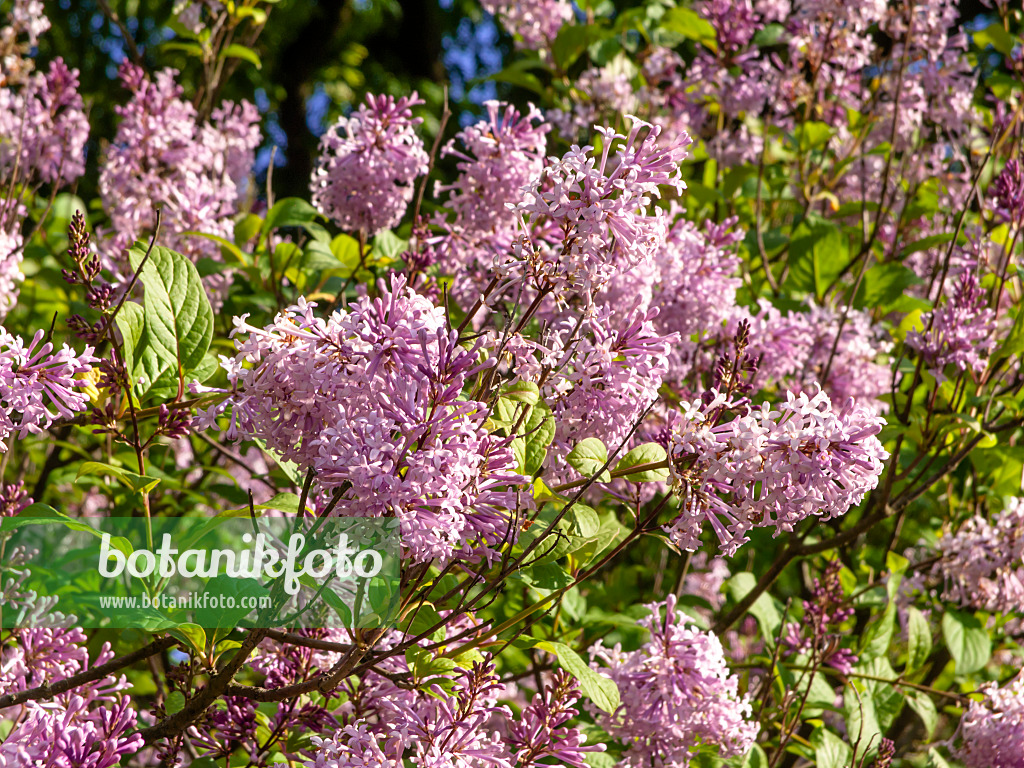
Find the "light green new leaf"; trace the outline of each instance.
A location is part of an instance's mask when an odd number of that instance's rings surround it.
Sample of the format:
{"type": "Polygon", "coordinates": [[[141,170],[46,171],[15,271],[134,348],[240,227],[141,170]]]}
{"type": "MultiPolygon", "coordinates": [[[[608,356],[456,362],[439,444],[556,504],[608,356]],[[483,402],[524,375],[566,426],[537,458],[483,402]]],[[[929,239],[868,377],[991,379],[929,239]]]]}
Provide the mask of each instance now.
{"type": "Polygon", "coordinates": [[[536,647],[554,654],[562,667],[579,681],[582,693],[604,712],[613,713],[618,708],[620,701],[619,691],[614,681],[592,669],[573,649],[563,643],[546,641],[541,641],[536,647]]]}

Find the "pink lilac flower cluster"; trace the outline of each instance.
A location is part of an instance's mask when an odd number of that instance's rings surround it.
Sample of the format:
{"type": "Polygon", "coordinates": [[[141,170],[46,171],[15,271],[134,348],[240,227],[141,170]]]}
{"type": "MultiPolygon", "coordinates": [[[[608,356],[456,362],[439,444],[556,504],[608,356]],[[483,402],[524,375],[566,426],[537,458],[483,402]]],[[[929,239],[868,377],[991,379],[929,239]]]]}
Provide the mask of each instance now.
{"type": "Polygon", "coordinates": [[[987,298],[973,271],[962,272],[951,300],[922,316],[923,331],[913,330],[907,336],[906,345],[917,352],[939,382],[945,380],[944,369],[951,364],[962,372],[970,369],[975,375],[983,373],[987,364],[986,356],[996,345],[994,334],[995,312],[986,306],[987,298]]]}
{"type": "Polygon", "coordinates": [[[873,321],[867,312],[851,308],[844,312],[809,301],[807,311],[782,313],[762,298],[757,312],[753,314],[741,307],[730,317],[728,328],[732,331],[742,320],[750,323],[750,354],[757,356],[762,386],[776,386],[797,392],[817,390],[818,384],[835,400],[841,402],[851,397],[861,404],[882,412],[887,407],[880,399],[889,393],[891,375],[889,357],[893,344],[886,329],[873,321]]]}
{"type": "Polygon", "coordinates": [[[556,297],[579,293],[589,305],[595,293],[617,273],[633,267],[652,256],[664,238],[668,226],[665,211],[652,205],[653,199],[661,196],[661,186],[670,186],[680,193],[684,186],[678,165],[686,155],[687,138],[682,136],[665,147],[658,143],[660,128],[633,117],[633,125],[628,135],[622,135],[609,128],[597,128],[603,140],[600,157],[593,156],[594,148],[575,146],[559,160],[552,160],[533,183],[517,209],[533,230],[544,224],[556,233],[554,243],[530,243],[526,229],[516,259],[497,268],[515,273],[520,269],[538,290],[555,292],[556,297]]]}
{"type": "Polygon", "coordinates": [[[93,347],[86,347],[80,355],[65,344],[61,350],[55,350],[51,342],[42,343],[46,333],[38,330],[31,342],[26,346],[23,340],[0,327],[0,453],[7,451],[6,441],[14,434],[21,438],[29,434],[40,434],[59,418],[70,418],[86,409],[89,401],[85,391],[92,383],[81,375],[89,372],[99,360],[93,356],[93,347]]]}
{"type": "Polygon", "coordinates": [[[887,455],[877,437],[885,421],[851,399],[838,411],[823,391],[814,395],[787,393],[787,401],[773,405],[767,402],[723,423],[717,423],[726,408],[733,408],[724,395],[713,390],[702,400],[683,404],[669,440],[670,469],[675,488],[684,500],[680,516],[666,528],[672,542],[687,550],[697,550],[703,522],[708,521],[719,538],[724,553],[731,556],[747,539],[746,533],[754,527],[775,526],[776,532],[789,531],[801,520],[813,515],[828,519],[843,515],[876,486],[887,455]]]}
{"type": "Polygon", "coordinates": [[[816,654],[816,661],[832,667],[847,675],[859,659],[850,649],[841,647],[841,625],[854,616],[852,604],[847,599],[839,577],[842,566],[841,561],[833,560],[827,565],[820,578],[815,578],[810,599],[803,601],[804,614],[802,622],[790,622],[785,627],[781,640],[788,654],[816,654]]]}
{"type": "Polygon", "coordinates": [[[500,18],[504,27],[517,38],[516,46],[530,50],[548,50],[563,25],[574,20],[573,5],[569,0],[482,0],[481,4],[489,13],[500,18]]]}
{"type": "Polygon", "coordinates": [[[442,151],[442,156],[457,157],[457,177],[451,185],[436,185],[435,194],[448,193],[447,206],[455,215],[449,219],[439,214],[435,222],[444,233],[431,243],[436,261],[456,278],[452,286],[452,297],[465,307],[472,305],[490,278],[490,269],[495,258],[510,250],[518,232],[517,219],[513,207],[523,200],[523,190],[544,168],[546,139],[550,126],[542,121],[540,112],[531,104],[523,115],[506,102],[487,101],[487,118],[463,129],[442,151]]]}
{"type": "Polygon", "coordinates": [[[51,62],[47,71],[34,73],[18,86],[0,86],[0,172],[9,180],[13,173],[28,183],[67,184],[80,177],[85,172],[85,146],[90,130],[79,91],[78,70],[68,68],[61,57],[51,62]]]}
{"type": "Polygon", "coordinates": [[[616,59],[602,67],[593,67],[583,71],[575,80],[569,103],[565,109],[554,108],[547,112],[547,117],[564,139],[590,141],[590,132],[596,124],[614,123],[622,115],[635,114],[642,103],[641,95],[634,91],[628,66],[623,64],[622,59],[616,59]]]}
{"type": "Polygon", "coordinates": [[[961,721],[960,730],[962,741],[954,756],[968,768],[1019,768],[1024,750],[1024,674],[1020,674],[1000,689],[994,682],[983,686],[978,690],[986,696],[983,701],[972,700],[961,721]]]}
{"type": "MultiPolygon", "coordinates": [[[[46,766],[50,768],[110,768],[120,764],[123,757],[137,752],[143,745],[142,736],[136,732],[136,713],[122,692],[130,687],[124,677],[116,679],[108,676],[79,686],[46,700],[31,700],[0,715],[0,728],[6,719],[14,727],[0,745],[0,767],[46,766]]],[[[0,691],[14,693],[61,680],[111,660],[115,655],[106,643],[91,663],[85,646],[86,638],[81,629],[32,628],[17,631],[15,644],[6,646],[0,658],[0,691]]]]}
{"type": "MultiPolygon", "coordinates": [[[[194,106],[182,98],[183,89],[175,82],[175,70],[164,69],[150,79],[141,68],[125,61],[118,74],[132,96],[127,104],[116,108],[120,121],[101,168],[99,190],[111,222],[113,247],[121,250],[154,228],[156,208],[162,208],[161,243],[194,259],[204,256],[220,259],[220,246],[215,242],[188,232],[231,238],[238,204],[260,139],[258,110],[251,103],[225,103],[213,111],[210,121],[201,121],[194,106]]],[[[109,264],[122,273],[128,268],[126,263],[109,264]]]]}
{"type": "Polygon", "coordinates": [[[342,489],[337,513],[362,516],[398,516],[407,555],[418,561],[465,556],[493,556],[492,546],[517,537],[509,511],[517,508],[517,487],[521,484],[509,442],[484,430],[489,408],[482,402],[461,398],[465,383],[493,363],[493,358],[478,362],[478,351],[459,347],[457,333],[447,330],[445,312],[408,288],[403,277],[393,276],[390,286],[380,283],[378,299],[364,298],[324,320],[314,315],[314,305],[301,300],[264,328],[247,325],[244,317],[236,319],[236,358],[222,358],[233,393],[219,408],[231,407],[230,439],[258,439],[304,469],[315,469],[321,489],[342,489]]]}
{"type": "Polygon", "coordinates": [[[20,283],[24,279],[20,269],[22,258],[23,238],[21,232],[23,209],[12,201],[0,197],[0,321],[16,305],[20,283]]]}
{"type": "Polygon", "coordinates": [[[737,275],[740,263],[734,246],[742,234],[730,230],[736,221],[728,220],[719,225],[707,223],[702,230],[682,216],[683,211],[673,205],[668,214],[674,221],[657,250],[648,258],[633,268],[615,275],[598,297],[603,304],[625,308],[638,301],[643,309],[658,308],[658,314],[652,318],[653,327],[664,336],[678,334],[678,339],[671,344],[668,355],[668,372],[665,377],[676,392],[685,397],[689,395],[694,373],[700,373],[708,363],[699,356],[705,341],[717,341],[730,330],[724,327],[724,322],[737,312],[736,291],[742,281],[737,275]]]}
{"type": "Polygon", "coordinates": [[[1024,500],[1012,497],[1005,508],[994,516],[991,522],[981,515],[972,516],[956,533],[939,539],[937,549],[942,556],[935,569],[945,582],[944,598],[966,606],[994,612],[1020,612],[1024,600],[1024,500]]]}
{"type": "Polygon", "coordinates": [[[617,445],[625,439],[644,410],[657,398],[662,379],[668,370],[668,356],[676,335],[662,336],[654,328],[657,309],[642,310],[636,307],[619,319],[609,305],[600,305],[585,319],[561,318],[552,324],[542,343],[517,335],[507,345],[515,358],[515,373],[519,380],[539,382],[542,397],[552,410],[556,430],[548,460],[549,465],[558,465],[579,441],[587,437],[597,437],[607,445],[617,445]]]}
{"type": "MultiPolygon", "coordinates": [[[[436,676],[430,689],[400,686],[393,681],[405,678],[414,683],[423,682],[413,672],[402,653],[388,658],[357,680],[351,679],[342,684],[347,700],[333,712],[341,726],[330,739],[313,735],[314,757],[305,764],[311,768],[363,768],[385,766],[397,768],[403,765],[510,768],[528,768],[551,764],[551,760],[578,768],[584,768],[586,753],[604,751],[601,745],[586,746],[584,736],[567,722],[579,714],[575,706],[580,693],[573,679],[559,671],[517,717],[507,705],[499,703],[507,692],[488,657],[436,676]]],[[[448,639],[472,632],[477,623],[467,615],[454,618],[443,630],[448,639]]],[[[381,648],[395,647],[408,639],[398,631],[388,633],[377,646],[381,648]]]]}
{"type": "Polygon", "coordinates": [[[413,197],[415,180],[427,171],[429,158],[414,128],[423,120],[412,117],[412,107],[424,103],[416,94],[396,100],[390,96],[368,94],[366,102],[347,118],[342,118],[325,132],[320,142],[320,155],[311,181],[312,203],[319,211],[346,232],[361,232],[368,237],[398,224],[413,197]]]}
{"type": "Polygon", "coordinates": [[[626,746],[625,764],[638,768],[686,768],[702,746],[715,746],[720,757],[726,758],[745,754],[752,746],[759,730],[758,723],[750,720],[751,709],[748,697],[739,693],[739,679],[729,673],[721,644],[715,635],[690,626],[686,616],[676,612],[676,596],[670,595],[665,602],[647,605],[650,615],[639,622],[650,632],[650,639],[637,651],[623,651],[620,645],[608,649],[599,641],[591,649],[591,655],[602,663],[594,667],[615,681],[621,696],[620,706],[612,715],[597,714],[597,723],[612,737],[626,746]]]}

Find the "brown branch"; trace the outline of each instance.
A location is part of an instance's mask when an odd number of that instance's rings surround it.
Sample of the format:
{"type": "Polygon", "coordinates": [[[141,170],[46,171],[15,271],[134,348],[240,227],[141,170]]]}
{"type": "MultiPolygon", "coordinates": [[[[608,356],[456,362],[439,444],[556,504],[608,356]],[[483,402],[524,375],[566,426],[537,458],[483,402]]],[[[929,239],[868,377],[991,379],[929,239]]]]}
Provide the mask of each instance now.
{"type": "Polygon", "coordinates": [[[154,641],[135,651],[51,684],[46,684],[14,694],[10,694],[0,697],[0,709],[16,706],[31,700],[48,699],[87,683],[96,681],[137,662],[163,652],[179,642],[175,638],[168,636],[154,641]]]}

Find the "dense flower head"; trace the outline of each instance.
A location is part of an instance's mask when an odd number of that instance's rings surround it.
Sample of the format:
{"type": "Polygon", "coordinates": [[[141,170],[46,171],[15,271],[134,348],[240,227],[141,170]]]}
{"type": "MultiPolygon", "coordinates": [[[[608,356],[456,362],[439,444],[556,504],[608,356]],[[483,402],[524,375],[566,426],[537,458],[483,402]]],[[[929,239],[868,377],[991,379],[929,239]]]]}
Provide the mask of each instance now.
{"type": "Polygon", "coordinates": [[[816,390],[819,385],[833,399],[840,402],[852,397],[860,404],[882,412],[886,406],[880,399],[890,391],[890,354],[893,347],[889,334],[864,311],[852,308],[843,311],[809,301],[806,311],[781,312],[762,298],[755,314],[739,306],[729,319],[728,328],[732,332],[741,321],[750,323],[750,353],[759,359],[759,377],[762,384],[788,388],[795,392],[816,390]]]}
{"type": "Polygon", "coordinates": [[[670,470],[684,502],[679,516],[668,528],[669,537],[681,548],[696,550],[703,521],[711,523],[726,554],[731,554],[747,540],[746,532],[755,527],[774,526],[777,532],[791,531],[796,523],[814,514],[827,519],[843,515],[877,485],[887,454],[876,436],[885,422],[871,411],[848,400],[841,410],[834,409],[828,395],[820,391],[814,395],[787,393],[787,401],[748,409],[730,421],[717,423],[723,408],[731,407],[724,395],[713,390],[704,400],[683,404],[670,438],[670,470]]]}
{"type": "Polygon", "coordinates": [[[542,343],[518,335],[509,341],[509,347],[515,358],[515,373],[520,380],[540,382],[542,396],[554,415],[555,433],[548,463],[558,464],[581,439],[594,436],[608,445],[617,445],[625,439],[644,410],[656,399],[664,376],[668,370],[668,354],[677,338],[674,334],[663,336],[654,327],[657,309],[642,310],[637,306],[619,316],[610,305],[598,305],[591,316],[579,321],[566,317],[553,322],[542,343]]]}
{"type": "Polygon", "coordinates": [[[721,644],[715,634],[692,627],[687,617],[677,612],[675,595],[669,595],[666,602],[647,605],[650,615],[639,622],[650,632],[650,638],[639,650],[626,652],[618,645],[610,649],[598,642],[591,650],[592,655],[604,664],[597,669],[611,677],[619,689],[622,703],[612,715],[599,714],[596,721],[613,737],[628,747],[624,755],[627,764],[636,768],[685,768],[702,745],[715,745],[721,758],[741,755],[751,748],[759,729],[758,724],[749,720],[751,709],[747,696],[739,695],[739,679],[729,673],[721,644]]]}
{"type": "Polygon", "coordinates": [[[523,115],[509,104],[492,100],[485,103],[487,118],[463,129],[456,136],[463,149],[456,149],[455,139],[444,148],[441,156],[453,156],[458,159],[456,180],[450,185],[437,185],[436,194],[448,191],[448,207],[456,214],[452,226],[460,229],[462,236],[496,237],[498,247],[508,247],[514,237],[516,218],[510,207],[521,199],[520,191],[542,172],[544,164],[546,135],[551,127],[543,122],[540,111],[531,104],[523,115]]]}
{"type": "Polygon", "coordinates": [[[37,72],[29,76],[20,87],[0,87],[0,171],[7,179],[13,173],[34,183],[43,182],[52,184],[71,183],[85,172],[85,145],[90,131],[82,98],[78,91],[78,70],[68,68],[61,57],[51,62],[46,72],[37,72]]]}
{"type": "Polygon", "coordinates": [[[23,254],[23,241],[21,230],[23,212],[22,207],[0,197],[0,321],[13,308],[17,301],[20,286],[23,276],[20,270],[23,254]]]}
{"type": "Polygon", "coordinates": [[[429,158],[415,128],[422,120],[412,116],[412,107],[424,103],[416,94],[396,100],[391,96],[367,94],[366,102],[347,118],[342,118],[327,130],[320,141],[320,156],[311,181],[312,202],[319,211],[347,232],[363,232],[367,237],[398,224],[413,197],[415,180],[427,171],[429,158]]]}
{"type": "Polygon", "coordinates": [[[994,516],[991,522],[981,515],[972,516],[956,533],[939,538],[937,547],[942,556],[935,568],[946,584],[945,597],[962,605],[990,611],[1019,611],[1024,603],[1024,537],[1020,534],[1024,526],[1024,500],[1012,497],[1004,510],[994,516]]]}
{"type": "MultiPolygon", "coordinates": [[[[604,751],[601,745],[586,746],[583,734],[569,722],[577,717],[578,688],[575,679],[561,671],[556,672],[517,717],[503,701],[509,694],[508,686],[501,683],[489,656],[461,663],[449,672],[430,675],[430,686],[397,684],[403,680],[423,684],[403,653],[386,658],[357,680],[352,678],[343,684],[344,702],[332,712],[341,726],[328,738],[313,735],[313,757],[305,764],[311,768],[345,768],[412,765],[451,768],[514,768],[550,765],[552,760],[578,768],[584,768],[586,753],[604,751]]],[[[463,642],[481,625],[470,615],[450,615],[442,643],[458,638],[463,642]]],[[[394,629],[379,639],[378,648],[395,647],[410,638],[394,629]]]]}
{"type": "Polygon", "coordinates": [[[961,746],[956,750],[956,757],[968,768],[1020,768],[1024,754],[1024,674],[1019,674],[1011,682],[1001,688],[992,682],[978,689],[985,697],[982,701],[972,700],[961,721],[960,733],[962,738],[961,746]]]}
{"type": "Polygon", "coordinates": [[[244,317],[236,319],[236,358],[221,358],[233,388],[229,437],[258,438],[305,469],[314,468],[322,489],[343,489],[339,514],[400,517],[403,543],[415,560],[448,559],[454,552],[491,554],[490,546],[516,535],[508,510],[516,508],[516,486],[521,482],[508,440],[496,438],[483,429],[489,410],[484,403],[460,398],[465,383],[493,361],[478,362],[477,351],[460,348],[456,333],[447,330],[444,310],[407,288],[403,277],[393,276],[390,286],[381,283],[379,299],[364,298],[324,320],[314,315],[314,305],[302,300],[264,328],[249,326],[244,317]]]}
{"type": "Polygon", "coordinates": [[[527,192],[526,199],[516,207],[534,229],[541,220],[557,233],[557,243],[529,243],[528,229],[513,262],[498,267],[513,272],[520,267],[536,288],[562,295],[579,292],[589,303],[594,293],[618,273],[649,259],[660,245],[667,229],[667,215],[651,202],[661,195],[661,186],[670,186],[680,192],[684,187],[679,168],[690,140],[683,135],[664,148],[657,142],[661,129],[636,118],[628,135],[620,135],[610,128],[597,128],[603,139],[600,157],[595,157],[593,147],[574,147],[559,160],[552,159],[527,192]]]}
{"type": "Polygon", "coordinates": [[[258,111],[250,102],[224,103],[214,111],[210,121],[202,122],[192,104],[182,98],[183,90],[175,81],[175,70],[165,69],[149,78],[142,69],[126,61],[119,71],[120,80],[132,95],[127,104],[115,108],[121,120],[100,172],[100,194],[111,221],[114,248],[124,249],[155,226],[155,208],[162,208],[161,244],[195,258],[206,256],[220,258],[220,246],[214,241],[184,233],[197,231],[231,239],[236,206],[260,140],[258,111]]]}
{"type": "Polygon", "coordinates": [[[26,346],[23,340],[0,327],[0,453],[7,450],[6,440],[12,435],[23,437],[29,434],[39,434],[50,426],[57,418],[69,418],[86,409],[89,400],[85,391],[91,383],[78,375],[87,372],[99,361],[92,355],[93,347],[86,347],[80,355],[66,345],[56,351],[52,342],[41,343],[46,335],[42,330],[37,331],[31,342],[26,346]]]}
{"type": "Polygon", "coordinates": [[[499,17],[507,30],[518,38],[516,45],[529,50],[545,48],[553,42],[562,26],[574,19],[573,6],[569,0],[482,0],[481,4],[491,14],[499,17]]]}
{"type": "MultiPolygon", "coordinates": [[[[82,685],[47,700],[30,700],[17,709],[4,711],[4,716],[14,720],[13,728],[0,745],[0,767],[47,766],[51,768],[110,768],[119,764],[124,756],[138,751],[142,746],[142,736],[136,732],[136,713],[122,693],[129,686],[124,677],[116,679],[108,676],[82,685]]],[[[64,679],[90,668],[89,654],[85,647],[86,638],[81,629],[32,628],[17,631],[15,644],[5,647],[0,662],[0,690],[14,692],[64,679]]],[[[92,667],[109,661],[115,656],[107,643],[92,661],[92,667]]]]}
{"type": "Polygon", "coordinates": [[[960,371],[970,370],[976,374],[982,373],[987,366],[986,356],[996,345],[993,331],[995,312],[986,306],[988,298],[978,284],[976,275],[970,270],[962,273],[951,299],[934,310],[921,316],[924,331],[912,330],[908,335],[906,341],[908,347],[917,351],[937,379],[944,380],[943,371],[947,365],[953,365],[960,371]]]}

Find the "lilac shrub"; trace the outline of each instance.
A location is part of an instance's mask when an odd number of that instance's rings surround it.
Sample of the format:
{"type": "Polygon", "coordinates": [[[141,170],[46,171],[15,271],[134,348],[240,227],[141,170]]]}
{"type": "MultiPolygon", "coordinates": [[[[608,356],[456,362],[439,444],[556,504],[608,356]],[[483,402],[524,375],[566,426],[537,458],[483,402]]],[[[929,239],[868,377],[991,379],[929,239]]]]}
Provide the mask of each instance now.
{"type": "MultiPolygon", "coordinates": [[[[393,78],[358,40],[392,11],[376,4],[348,4],[329,45],[343,44],[342,64],[315,73],[329,102],[315,157],[291,142],[282,152],[305,197],[284,197],[264,135],[280,146],[274,55],[295,9],[260,0],[179,3],[168,29],[151,29],[103,3],[103,19],[126,43],[110,96],[112,135],[90,133],[93,78],[58,56],[42,2],[14,0],[0,34],[0,766],[195,768],[250,766],[482,768],[911,765],[957,760],[969,768],[1020,765],[1024,433],[1023,178],[1020,163],[1023,22],[1005,2],[970,20],[949,0],[904,4],[873,0],[697,0],[687,3],[483,2],[459,28],[503,26],[488,99],[442,102],[437,84],[393,78]],[[126,631],[88,605],[68,616],[60,599],[96,587],[92,577],[63,582],[79,554],[53,551],[87,519],[134,515],[147,532],[168,519],[275,518],[312,537],[327,517],[396,521],[395,582],[369,580],[359,599],[388,602],[359,626],[310,626],[334,605],[330,578],[305,574],[294,616],[209,616],[153,607],[126,631]],[[12,543],[28,514],[45,534],[38,550],[12,543]]],[[[130,570],[106,584],[112,595],[143,587],[130,570]]]]}

